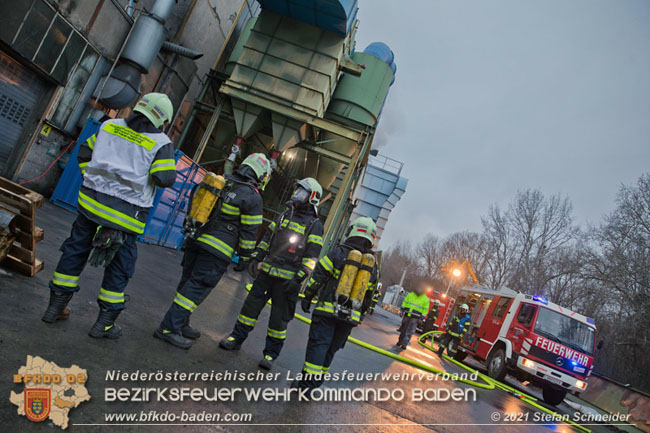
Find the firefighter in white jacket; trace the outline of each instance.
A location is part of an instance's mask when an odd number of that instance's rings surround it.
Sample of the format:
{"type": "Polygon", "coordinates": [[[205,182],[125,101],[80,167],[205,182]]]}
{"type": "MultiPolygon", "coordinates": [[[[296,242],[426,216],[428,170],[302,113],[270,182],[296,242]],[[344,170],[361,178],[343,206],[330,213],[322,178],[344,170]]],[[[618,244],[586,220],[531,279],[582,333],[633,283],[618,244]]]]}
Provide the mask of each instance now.
{"type": "Polygon", "coordinates": [[[136,105],[131,116],[126,119],[110,119],[102,123],[98,132],[86,141],[79,151],[79,165],[84,179],[79,194],[78,205],[79,215],[73,224],[70,236],[61,247],[62,255],[50,283],[50,301],[42,320],[51,323],[69,316],[68,304],[74,293],[79,290],[78,279],[90,257],[91,265],[103,265],[105,270],[98,297],[99,315],[89,333],[90,337],[115,339],[121,335],[121,328],[114,322],[124,307],[125,296],[124,291],[134,271],[137,256],[136,237],[144,233],[148,211],[152,206],[156,188],[165,188],[173,185],[176,175],[173,144],[160,128],[173,118],[173,105],[165,94],[151,93],[144,96],[136,105]]]}

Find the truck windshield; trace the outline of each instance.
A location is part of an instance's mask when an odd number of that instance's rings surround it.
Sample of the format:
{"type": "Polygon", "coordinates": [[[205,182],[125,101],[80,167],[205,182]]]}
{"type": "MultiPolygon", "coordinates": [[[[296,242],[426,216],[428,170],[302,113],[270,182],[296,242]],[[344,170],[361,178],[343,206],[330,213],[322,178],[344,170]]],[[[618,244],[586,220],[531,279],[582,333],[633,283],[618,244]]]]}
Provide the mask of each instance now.
{"type": "Polygon", "coordinates": [[[591,356],[593,352],[594,339],[595,337],[593,328],[574,319],[546,308],[540,308],[535,326],[535,332],[536,332],[569,347],[582,352],[591,356]]]}

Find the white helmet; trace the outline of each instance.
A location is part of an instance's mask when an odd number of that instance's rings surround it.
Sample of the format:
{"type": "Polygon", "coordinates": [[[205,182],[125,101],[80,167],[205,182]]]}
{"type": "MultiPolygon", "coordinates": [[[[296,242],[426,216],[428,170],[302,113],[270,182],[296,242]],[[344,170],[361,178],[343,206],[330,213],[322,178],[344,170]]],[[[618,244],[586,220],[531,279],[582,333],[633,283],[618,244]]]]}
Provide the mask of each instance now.
{"type": "Polygon", "coordinates": [[[372,244],[374,244],[376,237],[376,232],[377,230],[375,222],[371,218],[367,217],[359,217],[352,222],[348,228],[346,239],[352,237],[360,237],[368,240],[372,244]]]}
{"type": "Polygon", "coordinates": [[[466,313],[470,312],[469,311],[469,306],[466,304],[462,304],[460,307],[460,311],[466,313]]]}
{"type": "Polygon", "coordinates": [[[296,182],[296,188],[300,187],[306,191],[308,195],[305,199],[311,204],[315,206],[319,204],[323,191],[321,186],[314,178],[308,177],[296,182]]]}
{"type": "Polygon", "coordinates": [[[255,173],[258,181],[258,185],[259,189],[263,191],[268,183],[270,179],[272,171],[270,163],[268,159],[265,154],[259,153],[252,153],[244,159],[241,165],[249,166],[255,173]]]}
{"type": "Polygon", "coordinates": [[[145,95],[136,105],[133,110],[135,112],[139,112],[149,119],[156,128],[160,128],[167,122],[172,120],[173,116],[173,106],[168,96],[162,93],[157,93],[153,92],[145,95]]]}

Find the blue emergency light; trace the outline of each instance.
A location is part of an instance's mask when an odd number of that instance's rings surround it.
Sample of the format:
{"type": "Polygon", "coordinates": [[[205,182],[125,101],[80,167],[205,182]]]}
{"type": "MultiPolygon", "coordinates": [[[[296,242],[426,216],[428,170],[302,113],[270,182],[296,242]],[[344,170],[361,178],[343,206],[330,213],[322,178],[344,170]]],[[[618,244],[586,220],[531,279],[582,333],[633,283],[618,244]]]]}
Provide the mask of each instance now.
{"type": "Polygon", "coordinates": [[[548,304],[548,300],[542,296],[536,295],[534,297],[533,295],[533,300],[539,302],[540,302],[546,305],[548,304]]]}

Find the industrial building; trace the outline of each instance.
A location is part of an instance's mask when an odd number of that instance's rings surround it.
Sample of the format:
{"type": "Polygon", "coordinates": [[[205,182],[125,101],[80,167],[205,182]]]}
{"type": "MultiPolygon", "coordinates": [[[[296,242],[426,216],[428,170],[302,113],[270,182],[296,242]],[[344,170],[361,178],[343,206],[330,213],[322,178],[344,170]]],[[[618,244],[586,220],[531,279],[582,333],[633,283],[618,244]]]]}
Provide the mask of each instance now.
{"type": "MultiPolygon", "coordinates": [[[[33,0],[22,2],[1,1],[0,56],[0,174],[50,197],[55,188],[73,190],[79,185],[62,174],[68,162],[76,170],[71,154],[88,120],[128,115],[137,96],[153,91],[167,93],[175,107],[175,117],[167,132],[199,177],[205,170],[226,171],[248,153],[262,151],[271,157],[276,170],[264,194],[265,220],[270,221],[282,209],[296,179],[307,176],[315,177],[325,190],[319,213],[326,226],[326,246],[339,237],[351,215],[366,214],[377,220],[381,232],[393,206],[405,190],[407,181],[400,176],[401,163],[371,155],[372,142],[380,115],[396,73],[394,54],[384,43],[356,47],[358,0],[299,2],[291,0],[85,0],[33,0]]],[[[167,233],[184,206],[174,206],[157,229],[167,233]]],[[[174,203],[183,201],[187,188],[182,187],[170,196],[174,203]]],[[[158,232],[148,240],[166,245],[158,232]]]]}

